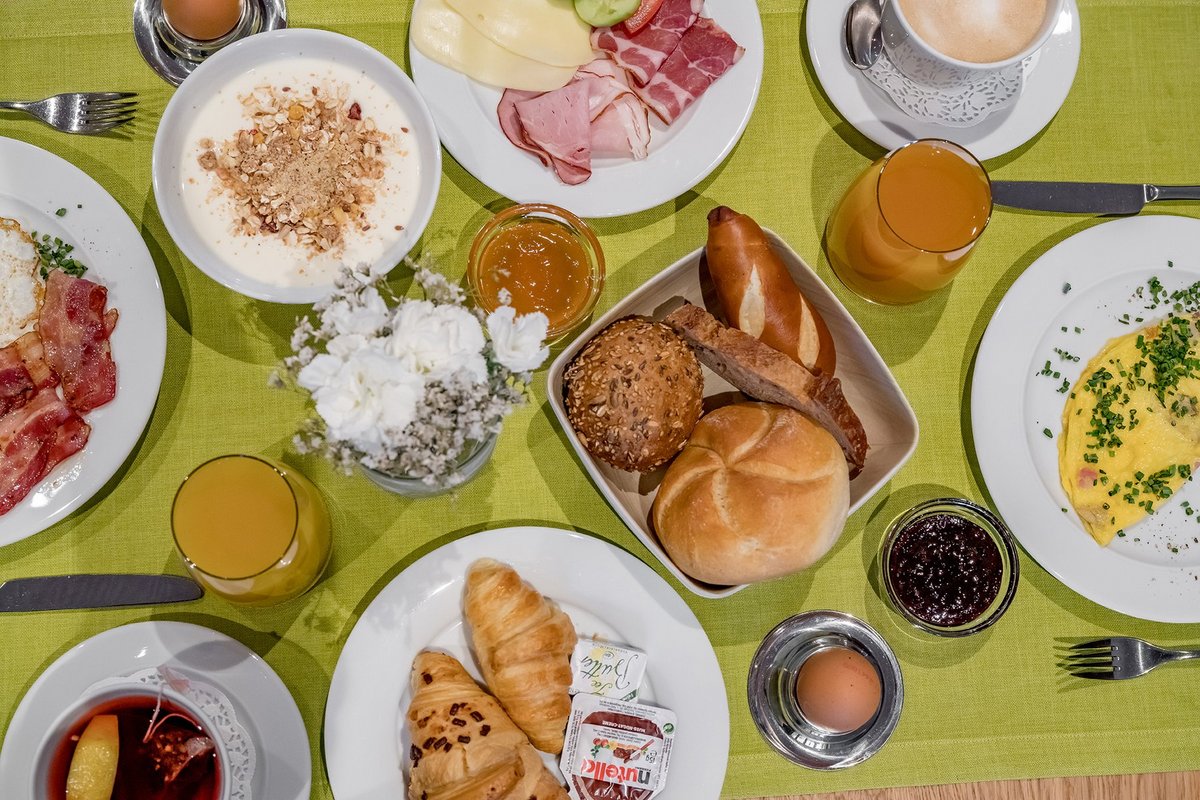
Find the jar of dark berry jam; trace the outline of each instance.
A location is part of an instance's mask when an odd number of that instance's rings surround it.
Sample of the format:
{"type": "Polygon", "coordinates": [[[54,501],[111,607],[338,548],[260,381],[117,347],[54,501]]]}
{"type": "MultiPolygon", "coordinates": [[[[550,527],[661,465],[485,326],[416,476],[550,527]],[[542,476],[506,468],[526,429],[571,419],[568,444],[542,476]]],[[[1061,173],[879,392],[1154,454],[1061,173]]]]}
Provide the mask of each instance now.
{"type": "Polygon", "coordinates": [[[893,608],[918,629],[940,636],[959,637],[977,633],[994,624],[1010,605],[1018,584],[1019,559],[1013,537],[1003,522],[991,511],[965,499],[947,498],[925,501],[899,516],[889,527],[880,552],[881,584],[893,608]]]}

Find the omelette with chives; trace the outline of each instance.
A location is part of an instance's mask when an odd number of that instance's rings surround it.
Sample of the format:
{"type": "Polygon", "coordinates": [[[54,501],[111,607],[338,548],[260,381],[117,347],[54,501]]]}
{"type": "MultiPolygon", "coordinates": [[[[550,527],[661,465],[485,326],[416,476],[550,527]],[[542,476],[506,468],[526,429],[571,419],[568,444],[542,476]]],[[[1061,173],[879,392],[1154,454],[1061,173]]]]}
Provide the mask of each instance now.
{"type": "Polygon", "coordinates": [[[1068,396],[1063,415],[1063,429],[1059,439],[1059,467],[1061,484],[1089,534],[1103,547],[1168,501],[1200,466],[1200,313],[1176,314],[1109,342],[1088,364],[1068,396]]]}

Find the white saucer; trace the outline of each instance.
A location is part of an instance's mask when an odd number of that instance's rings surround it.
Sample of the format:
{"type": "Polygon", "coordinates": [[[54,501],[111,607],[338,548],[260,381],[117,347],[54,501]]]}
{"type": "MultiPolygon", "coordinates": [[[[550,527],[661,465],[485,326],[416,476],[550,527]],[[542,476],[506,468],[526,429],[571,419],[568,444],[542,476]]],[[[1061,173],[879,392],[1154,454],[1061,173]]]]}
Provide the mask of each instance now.
{"type": "Polygon", "coordinates": [[[311,789],[311,764],[309,738],[298,709],[286,686],[266,662],[239,642],[208,628],[180,622],[140,622],[108,630],[73,647],[47,668],[28,690],[11,719],[0,753],[0,798],[29,797],[36,748],[48,727],[84,690],[101,679],[128,674],[166,664],[183,673],[201,679],[224,692],[237,709],[238,721],[249,731],[259,757],[252,785],[252,800],[309,800],[311,789]]]}
{"type": "Polygon", "coordinates": [[[844,118],[863,135],[889,150],[919,138],[940,138],[959,143],[983,161],[1009,152],[1029,141],[1051,121],[1069,94],[1077,70],[1081,47],[1080,16],[1075,0],[1068,0],[1053,34],[1028,67],[1021,96],[1010,106],[987,117],[977,125],[966,128],[951,127],[917,120],[907,115],[881,90],[849,63],[843,48],[845,14],[852,0],[809,0],[806,11],[805,28],[808,49],[817,78],[830,100],[844,118]]]}

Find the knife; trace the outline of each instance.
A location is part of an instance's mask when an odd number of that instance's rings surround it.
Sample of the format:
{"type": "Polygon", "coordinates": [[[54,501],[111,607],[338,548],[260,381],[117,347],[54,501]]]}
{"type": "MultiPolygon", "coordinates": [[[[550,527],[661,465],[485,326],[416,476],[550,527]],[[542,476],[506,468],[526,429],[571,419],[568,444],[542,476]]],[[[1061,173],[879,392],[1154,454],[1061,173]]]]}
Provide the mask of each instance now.
{"type": "Polygon", "coordinates": [[[0,612],[21,612],[94,608],[137,605],[150,605],[199,599],[204,593],[199,585],[187,577],[166,575],[114,574],[85,574],[13,579],[0,583],[0,612]]]}
{"type": "Polygon", "coordinates": [[[1161,186],[1150,184],[1012,181],[991,181],[993,201],[997,204],[1017,208],[1039,211],[1123,215],[1138,214],[1148,202],[1166,200],[1200,200],[1200,186],[1161,186]]]}

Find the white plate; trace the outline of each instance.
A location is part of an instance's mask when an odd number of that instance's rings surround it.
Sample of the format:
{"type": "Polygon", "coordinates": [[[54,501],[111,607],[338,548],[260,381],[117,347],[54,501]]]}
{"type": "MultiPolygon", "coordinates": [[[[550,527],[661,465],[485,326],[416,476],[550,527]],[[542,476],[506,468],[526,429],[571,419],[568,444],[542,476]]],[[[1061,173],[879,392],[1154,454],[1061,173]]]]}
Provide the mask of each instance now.
{"type": "Polygon", "coordinates": [[[965,147],[982,161],[1005,154],[1029,141],[1053,119],[1068,95],[1077,70],[1081,47],[1080,16],[1075,0],[1068,0],[1052,35],[1034,59],[1026,75],[1026,82],[1020,97],[1009,107],[989,116],[977,125],[966,128],[954,128],[916,120],[906,114],[883,92],[849,63],[844,50],[844,19],[851,0],[808,0],[805,23],[808,49],[818,80],[838,112],[858,131],[881,146],[889,150],[918,138],[940,138],[953,141],[965,147]]]}
{"type": "Polygon", "coordinates": [[[89,268],[85,277],[108,288],[108,307],[120,310],[120,318],[110,340],[117,371],[117,392],[114,401],[83,416],[92,428],[86,448],[61,464],[17,506],[0,517],[0,546],[16,542],[59,522],[102,489],[123,464],[140,439],[157,401],[166,353],[166,322],[164,301],[155,265],[138,231],[119,204],[93,179],[60,157],[18,140],[0,138],[0,215],[17,219],[27,231],[52,234],[75,246],[74,256],[89,268]],[[65,216],[56,217],[55,210],[67,208],[65,216]]]}
{"type": "Polygon", "coordinates": [[[33,683],[13,714],[0,753],[0,798],[29,797],[36,748],[48,728],[89,686],[101,680],[167,665],[223,691],[234,705],[239,720],[253,740],[258,760],[252,783],[252,800],[309,800],[311,783],[310,748],[304,722],[287,688],[266,662],[239,642],[208,628],[180,622],[140,622],[111,629],[84,641],[62,655],[33,683]]]}
{"type": "MultiPolygon", "coordinates": [[[[643,649],[648,657],[646,701],[674,710],[679,722],[665,789],[656,800],[716,800],[720,795],[728,757],[729,716],[723,679],[712,646],[694,614],[664,580],[633,556],[600,539],[564,530],[534,527],[489,530],[452,542],[422,557],[394,578],[370,604],[349,635],[335,669],[325,711],[325,759],[331,787],[337,800],[394,800],[405,797],[410,742],[403,717],[411,699],[409,681],[412,661],[423,648],[436,648],[454,654],[478,680],[480,675],[471,658],[462,621],[462,596],[466,570],[475,559],[490,557],[510,564],[537,589],[556,601],[571,617],[580,635],[596,634],[643,649]]],[[[557,757],[545,756],[547,764],[558,777],[557,757]]]]}
{"type": "Polygon", "coordinates": [[[1200,536],[1198,518],[1185,516],[1180,505],[1183,499],[1200,508],[1200,493],[1195,482],[1186,484],[1158,513],[1133,526],[1106,548],[1096,545],[1073,512],[1058,479],[1057,442],[1065,396],[1055,391],[1065,379],[1073,385],[1089,361],[1108,341],[1165,315],[1167,309],[1145,310],[1146,302],[1132,299],[1133,292],[1156,275],[1169,291],[1200,281],[1200,219],[1155,215],[1107,222],[1067,238],[1032,264],[1008,291],[991,320],[979,348],[971,391],[972,428],[979,465],[995,505],[1027,552],[1059,580],[1082,595],[1107,608],[1139,618],[1172,623],[1200,622],[1200,547],[1192,539],[1200,536]],[[1057,346],[1081,358],[1079,362],[1064,361],[1053,351],[1057,346]],[[1060,379],[1038,375],[1048,360],[1060,379]],[[1179,553],[1172,553],[1169,546],[1181,544],[1179,553]],[[1130,325],[1118,320],[1128,312],[1130,325]]]}
{"type": "Polygon", "coordinates": [[[409,40],[409,55],[414,81],[428,103],[443,144],[464,169],[493,190],[517,202],[547,202],[561,206],[584,218],[612,217],[638,212],[672,200],[700,183],[725,159],[742,135],[756,103],[763,71],[763,33],[756,0],[706,0],[702,14],[712,17],[745,51],[744,55],[668,128],[652,116],[650,153],[645,160],[595,159],[592,176],[583,184],[567,186],[536,158],[512,144],[500,128],[496,111],[503,90],[480,83],[424,57],[409,40]]]}
{"type": "MultiPolygon", "coordinates": [[[[836,377],[841,381],[844,394],[863,424],[870,446],[863,472],[850,483],[850,514],[857,510],[888,482],[915,451],[919,435],[917,418],[892,374],[866,334],[833,293],[797,253],[769,229],[766,235],[808,301],[812,303],[827,325],[836,346],[837,360],[836,377]]],[[[741,590],[746,585],[720,586],[699,582],[684,573],[667,555],[652,528],[651,511],[662,472],[645,476],[613,468],[593,457],[579,440],[568,419],[563,400],[563,374],[570,361],[602,329],[622,316],[637,315],[661,318],[679,296],[703,307],[705,294],[700,280],[700,264],[705,249],[700,248],[669,266],[624,298],[567,346],[550,367],[547,393],[552,410],[586,471],[614,511],[645,546],[693,593],[710,598],[724,597],[741,590]]],[[[725,394],[735,388],[704,366],[704,397],[725,394]]]]}
{"type": "Polygon", "coordinates": [[[226,263],[204,239],[186,210],[181,162],[192,142],[185,141],[199,109],[224,85],[271,62],[300,57],[330,61],[368,74],[406,114],[422,160],[418,198],[411,218],[400,237],[372,265],[385,271],[397,265],[417,242],[433,213],[441,181],[441,149],[434,123],[422,97],[403,70],[382,53],[350,37],[324,30],[293,28],[259,33],[226,47],[202,63],[175,92],[167,106],[155,136],[152,169],[155,200],[167,231],[189,261],[215,281],[248,297],[278,303],[313,303],[331,293],[333,286],[279,286],[260,281],[226,263]]]}

